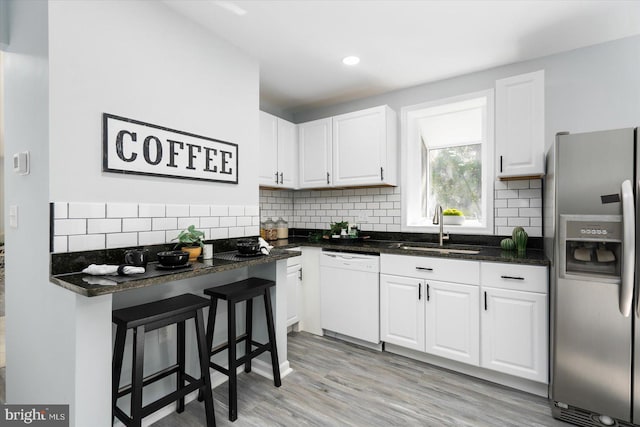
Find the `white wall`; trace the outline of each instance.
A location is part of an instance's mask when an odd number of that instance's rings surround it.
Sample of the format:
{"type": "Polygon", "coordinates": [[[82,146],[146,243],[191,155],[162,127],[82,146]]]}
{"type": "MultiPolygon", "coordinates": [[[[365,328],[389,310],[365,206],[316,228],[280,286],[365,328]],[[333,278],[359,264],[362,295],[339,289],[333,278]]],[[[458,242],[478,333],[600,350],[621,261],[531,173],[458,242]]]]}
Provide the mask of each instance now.
{"type": "Polygon", "coordinates": [[[142,1],[56,1],[50,3],[51,187],[51,201],[197,203],[242,205],[257,204],[258,196],[257,169],[258,109],[258,65],[239,51],[172,11],[160,2],[142,1]],[[126,176],[102,172],[102,112],[104,112],[239,144],[239,185],[140,176],[126,176]]]}
{"type": "MultiPolygon", "coordinates": [[[[406,106],[478,91],[494,87],[495,80],[541,69],[545,69],[545,144],[547,149],[552,145],[556,132],[567,131],[574,133],[636,126],[640,125],[640,36],[636,36],[538,59],[504,66],[336,105],[309,110],[289,111],[288,115],[293,115],[295,124],[384,104],[397,111],[406,106]]],[[[509,235],[508,231],[516,225],[524,225],[531,236],[542,236],[542,220],[540,186],[539,179],[528,182],[495,182],[495,235],[509,235]],[[516,188],[518,194],[518,214],[514,215],[508,200],[501,200],[500,193],[516,188]]],[[[336,195],[327,191],[314,194],[316,205],[333,203],[330,199],[336,195]]],[[[389,223],[385,231],[395,231],[396,225],[389,223]]],[[[384,231],[385,224],[373,225],[380,231],[384,231]]],[[[298,210],[298,198],[294,204],[294,211],[298,210]]]]}
{"type": "Polygon", "coordinates": [[[636,126],[640,120],[640,35],[528,61],[508,65],[461,76],[323,108],[293,111],[294,122],[299,123],[387,103],[396,112],[406,106],[495,87],[495,80],[541,69],[545,69],[545,140],[548,148],[558,131],[569,131],[573,133],[636,126]]]}
{"type": "MultiPolygon", "coordinates": [[[[6,175],[6,205],[17,205],[19,210],[18,229],[6,227],[6,345],[7,365],[6,390],[8,403],[72,403],[75,398],[74,382],[75,378],[75,330],[74,315],[76,296],[49,283],[49,233],[48,192],[49,170],[49,114],[47,38],[47,2],[12,1],[10,5],[11,43],[4,57],[4,82],[5,146],[7,154],[28,149],[31,153],[31,175],[19,176],[9,171],[6,175]]],[[[11,171],[10,156],[5,157],[5,170],[11,171]]]]}
{"type": "Polygon", "coordinates": [[[20,206],[19,229],[7,229],[6,278],[7,344],[7,399],[9,403],[71,403],[71,426],[108,425],[110,420],[111,324],[112,297],[85,298],[49,283],[49,202],[115,202],[258,206],[257,160],[258,112],[258,64],[156,1],[51,2],[11,0],[9,21],[11,43],[4,60],[6,153],[31,150],[33,171],[27,177],[7,173],[6,205],[20,206]],[[239,144],[239,185],[108,174],[101,172],[103,111],[239,144]]]}

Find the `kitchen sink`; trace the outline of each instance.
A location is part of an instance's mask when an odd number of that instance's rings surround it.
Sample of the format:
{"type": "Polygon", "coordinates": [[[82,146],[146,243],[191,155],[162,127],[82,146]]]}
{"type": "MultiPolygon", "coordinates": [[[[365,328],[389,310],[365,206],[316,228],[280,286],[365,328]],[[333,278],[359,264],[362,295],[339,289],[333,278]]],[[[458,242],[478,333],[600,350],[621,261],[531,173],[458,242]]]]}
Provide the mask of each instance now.
{"type": "Polygon", "coordinates": [[[400,249],[414,251],[420,251],[436,253],[447,254],[479,254],[481,250],[473,249],[465,249],[449,247],[441,247],[435,246],[431,244],[427,244],[415,243],[412,242],[408,243],[395,243],[390,245],[389,247],[395,249],[400,249]]]}

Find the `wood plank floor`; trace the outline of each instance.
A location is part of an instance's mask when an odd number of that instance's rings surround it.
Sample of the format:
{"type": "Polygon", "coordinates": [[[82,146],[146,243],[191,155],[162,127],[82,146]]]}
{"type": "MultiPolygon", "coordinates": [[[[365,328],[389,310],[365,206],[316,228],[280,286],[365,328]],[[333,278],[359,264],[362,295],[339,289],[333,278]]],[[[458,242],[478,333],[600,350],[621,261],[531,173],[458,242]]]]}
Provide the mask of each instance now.
{"type": "MultiPolygon", "coordinates": [[[[326,337],[319,337],[303,332],[290,334],[288,344],[289,360],[295,372],[284,378],[281,388],[274,388],[272,382],[254,373],[238,375],[238,419],[235,423],[228,422],[226,383],[213,390],[217,427],[276,426],[430,426],[516,427],[570,426],[552,418],[546,399],[452,372],[393,354],[376,352],[326,337]]],[[[156,427],[205,426],[203,405],[196,401],[190,403],[182,414],[173,414],[153,424],[156,427]]]]}

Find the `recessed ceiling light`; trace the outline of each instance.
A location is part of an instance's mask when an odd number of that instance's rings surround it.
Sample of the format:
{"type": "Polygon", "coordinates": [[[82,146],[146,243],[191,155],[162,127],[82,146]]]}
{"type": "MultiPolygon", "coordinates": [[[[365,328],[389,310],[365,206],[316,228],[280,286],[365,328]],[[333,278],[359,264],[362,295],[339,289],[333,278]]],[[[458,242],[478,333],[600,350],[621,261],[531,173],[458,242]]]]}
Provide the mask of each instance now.
{"type": "Polygon", "coordinates": [[[360,58],[356,56],[348,56],[344,58],[343,58],[342,62],[346,65],[347,65],[351,66],[356,65],[360,62],[360,58]]]}
{"type": "Polygon", "coordinates": [[[244,16],[247,12],[247,11],[239,6],[230,1],[216,1],[215,4],[220,7],[235,14],[239,16],[244,16]]]}

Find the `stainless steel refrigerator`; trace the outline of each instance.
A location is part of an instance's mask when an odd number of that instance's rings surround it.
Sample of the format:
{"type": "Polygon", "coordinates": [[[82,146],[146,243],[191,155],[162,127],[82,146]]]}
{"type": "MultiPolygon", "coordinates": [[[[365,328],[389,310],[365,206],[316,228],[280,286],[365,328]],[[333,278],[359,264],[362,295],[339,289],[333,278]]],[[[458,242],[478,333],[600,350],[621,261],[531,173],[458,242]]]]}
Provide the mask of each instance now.
{"type": "Polygon", "coordinates": [[[553,260],[551,272],[551,365],[550,398],[554,417],[581,426],[621,425],[640,424],[640,308],[638,304],[638,287],[635,279],[637,228],[640,167],[637,127],[580,134],[558,134],[554,145],[547,156],[548,175],[545,179],[545,249],[553,260]]]}

